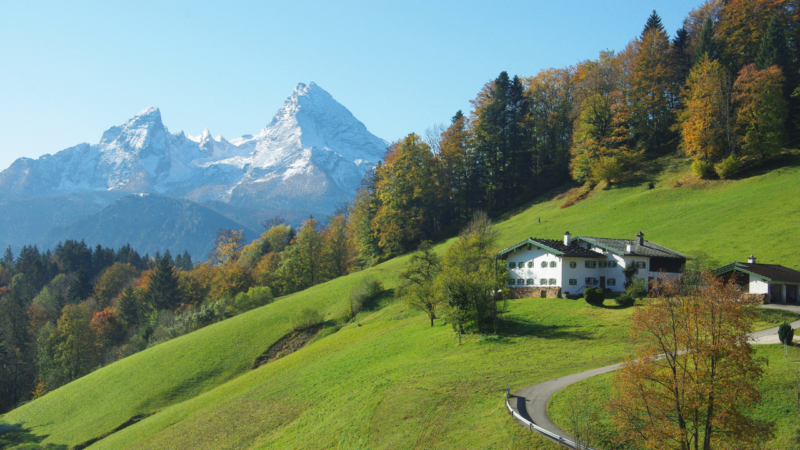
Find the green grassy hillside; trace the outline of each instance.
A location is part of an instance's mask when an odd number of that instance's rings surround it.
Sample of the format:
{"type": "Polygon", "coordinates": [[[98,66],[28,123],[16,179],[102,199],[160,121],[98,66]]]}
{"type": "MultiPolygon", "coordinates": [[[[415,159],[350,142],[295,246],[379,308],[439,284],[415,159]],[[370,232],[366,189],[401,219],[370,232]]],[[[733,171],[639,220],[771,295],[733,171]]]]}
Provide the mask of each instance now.
{"type": "MultiPolygon", "coordinates": [[[[333,322],[345,313],[348,292],[365,276],[374,276],[392,290],[406,256],[278,300],[261,308],[160,345],[109,366],[6,414],[4,422],[21,425],[28,439],[71,447],[109,434],[90,448],[513,448],[545,446],[543,441],[512,422],[505,412],[502,401],[505,386],[515,388],[574,372],[618,362],[630,349],[627,342],[627,320],[633,309],[591,308],[579,300],[513,300],[500,340],[484,340],[474,335],[459,347],[449,327],[441,320],[431,329],[424,316],[385,295],[377,307],[360,315],[359,320],[289,356],[251,371],[252,360],[291,329],[290,316],[307,305],[323,309],[330,321],[327,334],[337,329],[333,322]],[[115,433],[110,433],[136,416],[150,416],[115,433]]],[[[641,229],[645,238],[686,253],[701,249],[725,263],[755,254],[761,262],[775,262],[800,269],[800,257],[787,242],[800,231],[800,167],[790,165],[742,180],[672,186],[686,176],[686,161],[671,158],[650,178],[600,191],[572,207],[560,210],[564,198],[543,198],[498,221],[501,249],[528,236],[558,238],[567,230],[576,235],[631,238],[641,229]]],[[[450,242],[444,242],[436,250],[443,253],[450,242]]]]}

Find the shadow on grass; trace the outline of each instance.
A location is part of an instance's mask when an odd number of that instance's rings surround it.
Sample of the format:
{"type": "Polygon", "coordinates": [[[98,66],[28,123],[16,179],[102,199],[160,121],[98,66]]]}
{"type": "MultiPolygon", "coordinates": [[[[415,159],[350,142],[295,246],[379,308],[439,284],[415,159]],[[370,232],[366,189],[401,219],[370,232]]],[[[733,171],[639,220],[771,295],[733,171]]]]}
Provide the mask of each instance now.
{"type": "Polygon", "coordinates": [[[35,435],[30,428],[25,428],[23,424],[0,424],[0,449],[15,448],[29,450],[67,450],[69,446],[57,444],[42,444],[42,441],[48,437],[48,435],[35,435]]]}
{"type": "Polygon", "coordinates": [[[506,318],[501,320],[498,329],[498,335],[503,336],[532,336],[549,339],[580,340],[590,340],[594,339],[591,333],[583,331],[577,331],[566,326],[550,325],[546,325],[535,323],[519,318],[506,318]]]}
{"type": "Polygon", "coordinates": [[[800,153],[796,150],[792,150],[780,154],[766,161],[752,165],[752,166],[743,168],[743,170],[735,175],[732,179],[743,179],[755,176],[759,176],[775,170],[800,166],[800,153]]]}

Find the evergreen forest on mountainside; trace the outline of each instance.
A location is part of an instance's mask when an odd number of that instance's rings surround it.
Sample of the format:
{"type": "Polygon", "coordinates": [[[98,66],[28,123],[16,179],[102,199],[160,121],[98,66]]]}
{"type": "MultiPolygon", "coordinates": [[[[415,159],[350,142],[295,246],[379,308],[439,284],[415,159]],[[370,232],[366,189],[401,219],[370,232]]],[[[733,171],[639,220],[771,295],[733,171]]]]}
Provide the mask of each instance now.
{"type": "MultiPolygon", "coordinates": [[[[475,277],[503,286],[487,264],[494,252],[528,237],[558,238],[567,230],[577,235],[631,238],[640,230],[656,243],[722,265],[756,254],[763,261],[800,269],[800,256],[785,238],[800,234],[800,151],[800,4],[793,1],[736,0],[728,2],[708,1],[691,11],[672,38],[654,10],[641,31],[621,52],[602,51],[597,59],[527,77],[502,73],[480,90],[468,115],[458,111],[449,124],[433,126],[422,136],[412,133],[390,145],[383,161],[367,174],[355,199],[322,221],[311,217],[295,230],[279,217],[264,222],[262,235],[247,243],[242,230],[219,230],[207,263],[195,264],[189,254],[142,256],[128,244],[116,250],[67,239],[52,251],[26,245],[17,256],[9,248],[0,262],[0,414],[0,448],[355,448],[538,448],[550,445],[509,418],[503,404],[504,391],[620,361],[631,353],[629,318],[644,305],[592,307],[582,300],[490,298],[491,308],[464,313],[454,301],[428,315],[409,299],[409,271],[420,245],[441,260],[448,276],[469,278],[457,265],[474,266],[475,277]],[[479,231],[469,222],[483,211],[495,224],[479,231]]],[[[773,390],[794,387],[788,374],[769,369],[760,388],[774,402],[773,390]]],[[[764,314],[755,327],[766,328],[798,319],[796,313],[764,314]]],[[[784,420],[773,444],[789,442],[800,430],[798,421],[784,420]]],[[[763,407],[752,414],[771,419],[772,413],[763,407]]],[[[760,351],[775,358],[772,347],[760,351]]]]}

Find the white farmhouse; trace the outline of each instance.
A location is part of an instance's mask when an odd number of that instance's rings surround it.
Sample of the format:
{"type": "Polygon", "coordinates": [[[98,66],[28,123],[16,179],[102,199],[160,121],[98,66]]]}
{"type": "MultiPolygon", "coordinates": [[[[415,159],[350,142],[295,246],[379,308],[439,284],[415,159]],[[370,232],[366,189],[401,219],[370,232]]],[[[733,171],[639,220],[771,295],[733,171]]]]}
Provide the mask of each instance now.
{"type": "Polygon", "coordinates": [[[636,277],[653,281],[663,272],[668,276],[677,276],[685,264],[687,256],[644,239],[644,235],[640,231],[634,240],[599,238],[579,236],[573,239],[566,231],[563,241],[546,239],[529,238],[503,250],[498,254],[497,259],[505,262],[512,295],[519,298],[526,297],[556,298],[565,295],[581,294],[585,288],[595,286],[612,291],[619,292],[624,290],[625,277],[623,271],[626,266],[635,266],[638,270],[636,277]]]}
{"type": "Polygon", "coordinates": [[[746,263],[735,262],[715,270],[714,275],[729,279],[732,275],[743,293],[757,295],[766,303],[797,304],[800,287],[800,272],[780,265],[768,264],[757,264],[755,257],[751,255],[746,263]]]}

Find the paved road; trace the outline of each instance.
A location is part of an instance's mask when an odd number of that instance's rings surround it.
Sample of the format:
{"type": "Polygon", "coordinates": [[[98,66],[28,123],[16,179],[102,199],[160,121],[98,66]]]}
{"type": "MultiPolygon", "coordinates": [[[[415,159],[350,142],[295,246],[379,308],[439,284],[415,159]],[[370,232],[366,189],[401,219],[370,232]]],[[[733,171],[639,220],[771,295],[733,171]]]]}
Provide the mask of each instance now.
{"type": "MultiPolygon", "coordinates": [[[[572,436],[559,428],[550,420],[547,414],[547,405],[551,397],[557,392],[573,384],[591,377],[619,369],[622,364],[616,364],[554,379],[526,387],[514,392],[513,397],[509,403],[514,410],[523,417],[543,428],[562,437],[575,441],[572,436]]],[[[755,343],[770,343],[768,339],[763,339],[772,335],[777,335],[778,327],[751,333],[750,338],[755,343]]],[[[800,306],[769,304],[762,307],[773,309],[782,309],[800,313],[800,306]]],[[[790,324],[795,329],[800,328],[800,319],[790,324]]]]}

